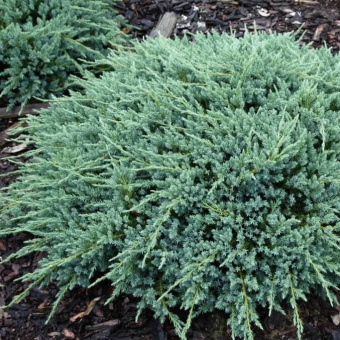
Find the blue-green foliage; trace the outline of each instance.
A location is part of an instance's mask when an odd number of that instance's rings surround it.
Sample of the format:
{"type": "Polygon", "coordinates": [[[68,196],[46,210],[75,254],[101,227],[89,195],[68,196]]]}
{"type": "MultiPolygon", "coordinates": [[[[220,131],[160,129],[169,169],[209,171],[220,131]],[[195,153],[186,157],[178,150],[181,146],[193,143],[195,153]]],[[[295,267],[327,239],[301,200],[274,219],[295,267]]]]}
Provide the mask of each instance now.
{"type": "Polygon", "coordinates": [[[228,313],[230,326],[235,336],[252,339],[252,325],[260,325],[257,310],[259,306],[280,310],[282,301],[290,301],[298,333],[303,332],[297,301],[316,291],[334,303],[333,289],[340,283],[339,211],[340,207],[340,58],[324,48],[316,51],[298,45],[290,35],[246,35],[242,40],[231,36],[214,34],[207,37],[198,34],[194,42],[160,39],[135,44],[135,52],[115,52],[97,64],[114,68],[116,72],[105,72],[101,79],[93,77],[80,83],[84,90],[56,103],[40,117],[29,117],[27,129],[36,148],[33,160],[22,167],[20,180],[13,184],[2,197],[2,234],[26,231],[36,236],[17,256],[37,249],[48,252],[39,269],[23,278],[34,282],[47,283],[53,279],[59,282],[61,293],[77,284],[86,287],[92,283],[91,277],[96,272],[113,282],[115,296],[124,292],[140,297],[140,309],[151,306],[161,320],[169,316],[183,340],[193,316],[219,308],[228,313]],[[173,311],[175,306],[188,310],[188,321],[181,320],[173,311]]]}
{"type": "Polygon", "coordinates": [[[49,98],[51,94],[60,95],[69,84],[69,76],[73,74],[79,74],[84,66],[84,62],[78,59],[85,59],[89,61],[107,54],[107,47],[127,41],[125,35],[119,30],[123,21],[112,8],[117,0],[50,0],[46,1],[38,0],[7,0],[0,3],[0,96],[6,99],[12,107],[15,103],[25,104],[34,96],[41,98],[49,98]]]}

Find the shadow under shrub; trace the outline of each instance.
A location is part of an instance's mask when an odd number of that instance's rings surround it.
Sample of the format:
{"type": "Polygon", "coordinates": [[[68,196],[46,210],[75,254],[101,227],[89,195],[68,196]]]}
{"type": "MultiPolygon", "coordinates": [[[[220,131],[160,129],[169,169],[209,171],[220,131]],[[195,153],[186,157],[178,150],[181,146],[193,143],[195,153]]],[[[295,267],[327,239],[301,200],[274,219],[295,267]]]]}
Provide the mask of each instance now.
{"type": "Polygon", "coordinates": [[[116,2],[116,0],[85,1],[81,0],[51,0],[47,1],[35,0],[8,0],[0,2],[0,63],[1,67],[0,76],[0,98],[5,98],[11,107],[18,103],[24,105],[34,97],[48,99],[52,95],[62,95],[70,83],[68,76],[81,74],[86,64],[82,59],[90,61],[107,54],[109,46],[126,42],[126,37],[120,29],[124,21],[112,7],[116,2]]]}
{"type": "Polygon", "coordinates": [[[290,35],[247,34],[244,38],[214,34],[196,36],[194,41],[157,39],[135,44],[136,53],[115,52],[97,64],[112,66],[117,71],[104,73],[100,80],[91,75],[87,81],[78,81],[85,91],[59,100],[40,117],[29,117],[27,131],[36,148],[32,153],[35,157],[21,168],[21,178],[3,193],[0,204],[2,208],[1,235],[25,231],[35,236],[16,256],[37,250],[48,252],[38,269],[21,279],[44,285],[56,279],[60,287],[57,303],[66,291],[77,285],[88,287],[94,273],[103,272],[101,278],[113,281],[115,295],[125,292],[140,298],[139,308],[151,307],[162,321],[169,316],[182,340],[194,316],[219,308],[229,314],[228,322],[235,336],[252,339],[252,324],[261,327],[256,309],[260,306],[281,311],[280,302],[289,301],[294,312],[294,321],[301,336],[303,326],[298,311],[298,301],[313,291],[335,303],[333,291],[340,282],[339,270],[340,146],[340,56],[332,56],[328,49],[312,50],[299,46],[290,35]],[[188,310],[188,320],[182,321],[172,311],[175,306],[188,310]]]}

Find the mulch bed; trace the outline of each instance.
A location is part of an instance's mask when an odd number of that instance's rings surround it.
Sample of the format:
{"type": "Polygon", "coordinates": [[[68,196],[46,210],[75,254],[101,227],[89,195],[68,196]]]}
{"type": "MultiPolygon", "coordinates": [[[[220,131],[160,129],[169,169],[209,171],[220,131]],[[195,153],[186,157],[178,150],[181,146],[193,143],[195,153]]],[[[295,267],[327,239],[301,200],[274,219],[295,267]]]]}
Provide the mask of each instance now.
{"type": "MultiPolygon", "coordinates": [[[[334,53],[340,51],[340,0],[324,0],[322,5],[310,0],[297,1],[265,0],[226,0],[219,2],[204,0],[125,0],[117,6],[120,13],[126,17],[138,30],[131,30],[129,34],[141,40],[154,29],[162,15],[167,12],[174,12],[178,19],[173,34],[181,37],[186,34],[215,30],[229,33],[234,30],[237,36],[242,36],[246,29],[253,31],[255,27],[254,22],[258,31],[290,32],[297,29],[303,25],[303,43],[310,43],[316,48],[326,43],[334,53]]],[[[53,283],[44,289],[34,288],[32,292],[25,300],[9,309],[0,310],[0,340],[87,339],[101,339],[130,340],[134,339],[157,340],[178,340],[170,323],[161,324],[153,318],[153,312],[147,309],[136,323],[137,300],[129,296],[123,296],[107,305],[103,305],[112,292],[112,288],[107,281],[89,290],[78,288],[68,294],[58,308],[55,316],[47,326],[45,324],[58,288],[53,283]]],[[[331,318],[340,311],[315,296],[310,296],[307,302],[300,302],[300,311],[304,324],[305,331],[303,339],[327,339],[340,340],[340,326],[336,326],[331,318]]],[[[20,276],[35,269],[44,254],[36,253],[0,266],[0,306],[10,302],[13,296],[22,292],[29,284],[15,281],[20,276]]],[[[197,340],[229,340],[231,336],[225,322],[226,316],[220,312],[214,312],[195,319],[188,335],[188,339],[197,340]]],[[[260,313],[264,330],[255,330],[255,339],[296,339],[296,333],[292,321],[292,316],[287,305],[287,316],[275,313],[269,318],[265,309],[260,313]]],[[[5,258],[20,248],[30,235],[21,234],[0,240],[0,255],[5,258]]],[[[15,166],[4,159],[7,150],[15,144],[7,142],[0,146],[0,174],[6,174],[15,170],[15,166]]],[[[15,119],[0,119],[0,134],[16,123],[15,119]]],[[[8,186],[16,178],[9,173],[7,177],[0,177],[0,188],[8,186]]]]}
{"type": "Polygon", "coordinates": [[[126,0],[118,6],[119,11],[128,19],[131,24],[139,28],[139,31],[133,31],[132,35],[141,39],[152,31],[162,14],[166,12],[175,12],[178,21],[173,34],[181,37],[186,34],[201,32],[206,32],[211,30],[228,33],[232,30],[236,32],[236,36],[242,36],[246,30],[253,31],[255,27],[259,31],[291,32],[301,27],[304,34],[302,42],[311,43],[313,47],[318,47],[326,43],[335,52],[340,50],[340,0],[320,0],[320,4],[313,0],[226,0],[222,1],[200,0],[126,0]]]}

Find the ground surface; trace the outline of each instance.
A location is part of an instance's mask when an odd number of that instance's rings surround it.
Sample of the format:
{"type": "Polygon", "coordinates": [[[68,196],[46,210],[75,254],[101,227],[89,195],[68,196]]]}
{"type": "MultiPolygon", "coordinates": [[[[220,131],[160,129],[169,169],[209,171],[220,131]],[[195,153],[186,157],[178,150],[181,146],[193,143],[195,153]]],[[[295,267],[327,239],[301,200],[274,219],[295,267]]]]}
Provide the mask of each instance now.
{"type": "MultiPolygon", "coordinates": [[[[139,27],[139,31],[135,30],[129,32],[134,36],[140,38],[150,33],[164,12],[174,11],[178,18],[174,34],[182,36],[186,33],[211,30],[230,32],[231,27],[239,37],[245,32],[245,24],[249,30],[254,30],[254,20],[258,30],[285,32],[295,30],[303,24],[304,35],[303,42],[312,44],[314,48],[326,43],[335,53],[340,50],[340,0],[326,0],[320,4],[312,4],[311,0],[298,1],[262,0],[226,0],[222,2],[195,0],[127,0],[119,5],[119,11],[135,26],[139,27]]],[[[79,288],[68,294],[57,310],[56,315],[48,325],[44,326],[58,287],[52,284],[43,289],[34,288],[30,296],[20,303],[7,310],[0,310],[0,340],[20,339],[24,340],[63,339],[100,339],[131,340],[135,339],[156,340],[177,340],[172,327],[168,322],[163,325],[152,318],[152,311],[145,311],[136,324],[135,320],[137,300],[125,295],[104,307],[104,303],[113,290],[107,282],[99,287],[89,290],[79,288]]],[[[300,304],[301,316],[304,321],[305,331],[303,339],[327,339],[340,340],[340,326],[336,326],[331,318],[340,311],[312,295],[307,301],[300,304]]],[[[0,306],[8,302],[17,294],[23,291],[27,285],[19,282],[14,282],[16,278],[34,270],[43,254],[34,254],[0,266],[0,306]]],[[[225,324],[225,314],[216,312],[201,317],[195,320],[188,335],[188,339],[197,340],[231,340],[230,334],[225,324]]],[[[295,330],[292,324],[292,318],[288,311],[286,316],[274,313],[270,319],[264,310],[261,314],[264,331],[256,330],[256,339],[296,339],[295,330]]],[[[0,146],[0,174],[7,175],[0,178],[0,188],[8,185],[16,177],[6,174],[16,168],[3,158],[14,144],[7,143],[0,146]]],[[[0,240],[0,255],[4,258],[20,248],[29,235],[21,234],[14,237],[0,240]]],[[[14,124],[15,120],[0,120],[0,133],[14,124]]]]}
{"type": "Polygon", "coordinates": [[[141,30],[131,32],[135,36],[141,38],[150,33],[163,13],[168,11],[173,12],[177,15],[178,21],[173,35],[182,36],[188,33],[205,32],[213,29],[219,32],[230,32],[231,29],[235,31],[237,36],[242,36],[246,29],[253,31],[256,24],[257,30],[262,31],[288,32],[296,30],[301,27],[304,34],[303,42],[312,44],[315,48],[326,43],[335,52],[340,50],[340,0],[303,0],[224,0],[219,2],[208,0],[127,0],[119,5],[119,11],[134,25],[141,30]]]}

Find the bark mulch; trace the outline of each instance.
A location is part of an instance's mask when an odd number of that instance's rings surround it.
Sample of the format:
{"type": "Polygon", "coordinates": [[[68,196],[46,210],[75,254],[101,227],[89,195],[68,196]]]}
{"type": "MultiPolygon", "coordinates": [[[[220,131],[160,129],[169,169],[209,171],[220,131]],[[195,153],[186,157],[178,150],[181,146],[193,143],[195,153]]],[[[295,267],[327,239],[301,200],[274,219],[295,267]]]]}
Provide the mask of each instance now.
{"type": "Polygon", "coordinates": [[[318,47],[326,43],[335,52],[340,50],[340,0],[320,0],[319,2],[312,0],[225,0],[221,1],[205,0],[126,0],[119,4],[118,9],[129,21],[133,25],[140,29],[131,33],[136,37],[141,38],[150,33],[157,23],[161,15],[167,12],[174,12],[178,20],[173,35],[182,36],[189,33],[206,32],[213,29],[219,32],[228,32],[234,30],[237,36],[242,36],[246,29],[253,31],[256,27],[258,31],[264,31],[287,32],[294,31],[301,27],[305,34],[302,41],[306,43],[311,42],[313,47],[318,47]]]}
{"type": "MultiPolygon", "coordinates": [[[[118,5],[118,10],[139,30],[131,30],[130,35],[141,39],[153,30],[162,16],[167,12],[174,12],[177,20],[172,36],[177,35],[181,37],[187,33],[205,32],[214,29],[220,32],[229,32],[232,28],[238,36],[242,36],[246,29],[253,31],[255,21],[257,30],[284,32],[296,30],[303,25],[304,36],[302,41],[316,47],[326,44],[335,52],[340,51],[340,0],[328,0],[318,3],[312,0],[295,1],[291,0],[226,0],[222,1],[194,0],[125,0],[118,5]]],[[[47,326],[45,324],[58,288],[53,283],[43,289],[35,287],[30,295],[23,301],[9,309],[0,309],[0,340],[86,339],[90,340],[101,339],[130,340],[136,339],[155,340],[178,340],[170,323],[161,324],[153,318],[152,310],[146,310],[137,322],[135,321],[137,300],[129,296],[123,296],[107,305],[103,305],[112,292],[112,288],[107,281],[99,286],[89,290],[81,288],[75,289],[67,295],[58,308],[55,316],[47,326]]],[[[335,325],[340,321],[340,308],[334,308],[316,296],[310,296],[307,302],[300,302],[301,316],[304,321],[304,339],[315,340],[319,339],[340,340],[340,326],[335,325]]],[[[10,302],[13,297],[25,290],[28,284],[15,281],[20,276],[35,269],[44,254],[36,253],[0,266],[0,306],[10,302]]],[[[197,340],[230,340],[231,336],[225,322],[226,316],[219,311],[201,316],[195,320],[188,334],[188,339],[197,340]]],[[[292,316],[287,305],[287,316],[275,313],[269,318],[265,310],[260,312],[264,330],[255,329],[255,339],[296,339],[296,333],[292,321],[292,316]]],[[[0,239],[0,256],[5,258],[19,249],[30,236],[26,234],[0,239]]],[[[0,174],[6,174],[15,170],[15,166],[3,158],[17,145],[4,141],[0,146],[0,174]]],[[[1,133],[18,122],[16,118],[11,119],[0,119],[0,143],[1,133]]],[[[15,180],[15,176],[10,174],[0,178],[0,188],[5,187],[15,180]]],[[[14,154],[19,154],[25,152],[19,150],[14,154]]]]}

